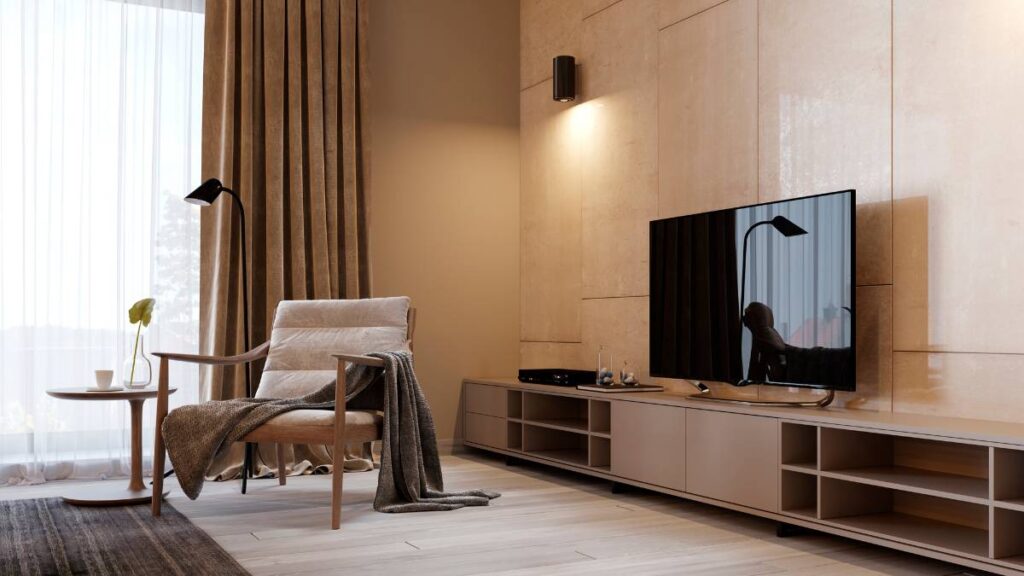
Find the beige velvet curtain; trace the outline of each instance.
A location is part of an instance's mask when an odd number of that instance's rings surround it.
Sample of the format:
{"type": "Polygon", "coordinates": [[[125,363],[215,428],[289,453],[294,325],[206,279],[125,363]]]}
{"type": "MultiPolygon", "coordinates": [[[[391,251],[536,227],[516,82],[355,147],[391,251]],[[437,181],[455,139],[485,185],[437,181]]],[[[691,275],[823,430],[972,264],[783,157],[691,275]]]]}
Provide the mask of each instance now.
{"type": "MultiPolygon", "coordinates": [[[[268,340],[276,306],[283,299],[359,298],[370,295],[367,249],[367,145],[362,128],[367,106],[366,51],[367,5],[361,0],[206,0],[202,142],[202,177],[215,177],[240,195],[246,212],[248,261],[251,291],[251,346],[268,340]]],[[[200,343],[202,353],[224,355],[239,353],[244,349],[242,312],[241,247],[237,215],[227,196],[203,211],[201,220],[200,343]]],[[[244,395],[243,369],[206,369],[202,377],[207,399],[225,399],[244,395]]],[[[317,466],[331,461],[324,447],[295,447],[294,461],[317,466]]],[[[231,478],[239,472],[242,450],[238,446],[210,471],[231,478]]],[[[271,466],[274,458],[273,446],[260,446],[256,463],[271,466]]],[[[254,391],[258,385],[262,364],[254,367],[254,391]]]]}

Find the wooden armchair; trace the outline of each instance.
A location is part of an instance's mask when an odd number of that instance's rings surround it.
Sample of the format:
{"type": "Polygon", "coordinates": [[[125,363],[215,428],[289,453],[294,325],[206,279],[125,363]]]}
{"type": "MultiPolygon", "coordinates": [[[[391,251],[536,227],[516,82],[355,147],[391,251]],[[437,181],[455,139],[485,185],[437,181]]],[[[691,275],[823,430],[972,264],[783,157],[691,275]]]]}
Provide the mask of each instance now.
{"type": "Polygon", "coordinates": [[[382,367],[383,361],[364,355],[375,351],[411,350],[415,315],[407,297],[353,300],[283,301],[278,306],[270,341],[240,355],[225,357],[167,353],[154,353],[161,358],[158,385],[156,433],[154,452],[152,514],[160,516],[166,450],[160,429],[168,411],[169,362],[177,361],[218,366],[243,364],[263,358],[267,360],[256,398],[288,398],[306,395],[337,379],[335,410],[294,410],[273,418],[240,440],[246,442],[271,442],[276,444],[279,484],[286,484],[284,444],[324,444],[333,447],[334,465],[332,477],[332,529],[339,529],[340,522],[345,445],[371,442],[382,438],[382,417],[374,411],[346,411],[345,395],[346,391],[345,370],[346,362],[382,367]]]}

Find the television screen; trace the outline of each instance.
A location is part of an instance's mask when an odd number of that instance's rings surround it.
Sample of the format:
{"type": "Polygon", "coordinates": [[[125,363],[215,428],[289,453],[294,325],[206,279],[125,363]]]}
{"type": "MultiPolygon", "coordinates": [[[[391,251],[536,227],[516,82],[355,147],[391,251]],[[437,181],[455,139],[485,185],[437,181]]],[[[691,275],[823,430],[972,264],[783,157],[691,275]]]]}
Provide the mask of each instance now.
{"type": "Polygon", "coordinates": [[[850,190],[650,222],[650,367],[652,376],[738,384],[770,384],[854,390],[855,386],[854,299],[855,191],[850,190]]]}

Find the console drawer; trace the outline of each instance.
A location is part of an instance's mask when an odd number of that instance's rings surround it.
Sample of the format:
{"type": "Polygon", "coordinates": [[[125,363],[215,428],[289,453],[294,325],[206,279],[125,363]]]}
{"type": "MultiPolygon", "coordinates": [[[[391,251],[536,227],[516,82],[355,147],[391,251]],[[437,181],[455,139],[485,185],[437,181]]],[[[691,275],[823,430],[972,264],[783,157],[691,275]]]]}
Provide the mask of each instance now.
{"type": "Polygon", "coordinates": [[[507,390],[501,387],[475,384],[465,384],[465,411],[472,413],[505,418],[507,414],[507,390]]]}
{"type": "Polygon", "coordinates": [[[507,449],[507,438],[508,432],[506,419],[472,413],[465,413],[465,441],[501,449],[507,449]]]}
{"type": "Polygon", "coordinates": [[[686,423],[686,491],[694,494],[770,512],[778,512],[779,484],[779,459],[778,420],[774,418],[687,408],[686,423]]]}

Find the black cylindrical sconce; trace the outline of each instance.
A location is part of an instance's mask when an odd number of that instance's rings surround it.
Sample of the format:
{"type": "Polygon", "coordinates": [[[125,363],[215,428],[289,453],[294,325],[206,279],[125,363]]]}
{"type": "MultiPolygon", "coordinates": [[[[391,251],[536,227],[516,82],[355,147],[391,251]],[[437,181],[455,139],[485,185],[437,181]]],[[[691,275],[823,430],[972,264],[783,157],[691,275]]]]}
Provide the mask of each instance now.
{"type": "Polygon", "coordinates": [[[553,58],[553,99],[560,102],[569,102],[574,100],[576,96],[576,64],[574,56],[560,55],[553,58]]]}

